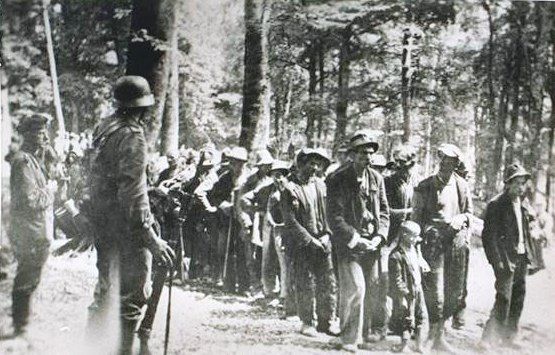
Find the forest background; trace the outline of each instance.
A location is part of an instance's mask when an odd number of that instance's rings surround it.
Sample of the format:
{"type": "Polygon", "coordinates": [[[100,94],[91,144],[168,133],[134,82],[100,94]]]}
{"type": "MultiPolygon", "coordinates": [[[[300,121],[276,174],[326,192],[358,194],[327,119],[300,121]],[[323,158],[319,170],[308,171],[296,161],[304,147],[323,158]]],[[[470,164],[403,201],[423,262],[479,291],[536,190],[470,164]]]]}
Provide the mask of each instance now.
{"type": "Polygon", "coordinates": [[[1,72],[2,104],[2,157],[18,120],[29,111],[50,113],[54,118],[53,133],[62,129],[76,133],[90,130],[113,110],[112,88],[116,78],[126,73],[146,76],[153,88],[156,99],[154,124],[148,131],[152,149],[162,154],[181,146],[198,148],[210,142],[219,147],[240,144],[252,151],[269,145],[275,155],[285,157],[304,145],[324,147],[333,153],[355,130],[368,129],[380,140],[381,152],[389,159],[395,147],[405,142],[417,147],[423,175],[433,172],[437,161],[434,148],[442,142],[456,143],[465,152],[477,202],[482,204],[501,190],[504,163],[519,160],[532,173],[533,197],[537,208],[553,215],[554,204],[555,68],[555,2],[475,0],[469,1],[402,1],[380,0],[369,1],[191,0],[95,0],[69,1],[14,0],[2,2],[1,72]],[[47,42],[50,33],[60,104],[54,97],[47,42]]]}

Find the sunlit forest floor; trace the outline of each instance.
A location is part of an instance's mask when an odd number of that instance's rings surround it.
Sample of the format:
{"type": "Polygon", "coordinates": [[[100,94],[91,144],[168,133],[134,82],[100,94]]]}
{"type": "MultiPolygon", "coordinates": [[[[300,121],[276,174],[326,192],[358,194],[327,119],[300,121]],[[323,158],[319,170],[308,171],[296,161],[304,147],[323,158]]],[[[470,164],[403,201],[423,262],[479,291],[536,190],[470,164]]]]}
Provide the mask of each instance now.
{"type": "MultiPolygon", "coordinates": [[[[328,346],[329,337],[309,338],[299,335],[299,319],[280,320],[277,311],[261,302],[254,303],[245,298],[226,295],[214,289],[198,284],[189,284],[173,288],[171,329],[168,354],[236,354],[301,353],[306,354],[339,353],[328,346]]],[[[88,305],[92,300],[96,271],[94,266],[95,258],[93,253],[49,258],[41,284],[36,294],[34,310],[28,335],[24,338],[9,339],[8,335],[12,332],[10,312],[11,297],[10,293],[14,272],[14,264],[8,269],[9,277],[0,283],[0,354],[79,354],[86,353],[84,344],[88,305]]],[[[550,354],[555,344],[555,306],[555,251],[551,248],[545,251],[547,269],[528,278],[526,301],[521,323],[522,329],[521,334],[525,349],[514,354],[550,354]]],[[[482,250],[474,250],[471,256],[467,318],[467,327],[463,330],[454,330],[449,327],[447,337],[460,353],[476,353],[483,325],[489,313],[494,298],[493,275],[482,250]]],[[[168,290],[164,290],[151,341],[153,354],[162,354],[168,290]]],[[[389,335],[387,341],[376,345],[374,354],[389,353],[391,346],[399,340],[389,335]]],[[[512,353],[503,349],[502,354],[512,353]]]]}

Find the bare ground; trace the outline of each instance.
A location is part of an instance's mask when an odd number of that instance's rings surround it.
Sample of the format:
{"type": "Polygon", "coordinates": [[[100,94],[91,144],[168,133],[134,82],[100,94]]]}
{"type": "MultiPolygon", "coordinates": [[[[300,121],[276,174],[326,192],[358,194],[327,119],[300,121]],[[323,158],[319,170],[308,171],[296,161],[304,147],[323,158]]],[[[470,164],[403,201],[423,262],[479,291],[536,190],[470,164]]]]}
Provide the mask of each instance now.
{"type": "MultiPolygon", "coordinates": [[[[274,354],[301,353],[305,354],[338,353],[327,345],[329,337],[309,338],[299,335],[299,320],[279,320],[276,310],[266,306],[263,302],[253,303],[244,298],[226,295],[212,288],[197,284],[191,284],[173,288],[171,330],[168,354],[186,354],[194,352],[201,354],[274,354]]],[[[15,265],[8,267],[9,279],[0,282],[0,354],[80,354],[85,352],[84,339],[88,305],[91,301],[95,279],[94,254],[87,253],[76,256],[50,257],[44,272],[43,278],[35,297],[34,310],[26,338],[8,339],[12,331],[10,313],[11,297],[10,293],[15,265]]],[[[522,329],[521,334],[525,349],[513,354],[554,354],[555,336],[552,331],[555,327],[555,253],[553,248],[546,250],[547,269],[528,278],[526,301],[521,323],[522,329]]],[[[486,261],[482,250],[474,250],[471,256],[467,321],[467,328],[457,331],[449,329],[447,337],[462,355],[479,352],[477,346],[483,326],[493,302],[493,273],[486,261]]],[[[165,289],[162,298],[151,341],[154,354],[162,354],[167,293],[165,289]]],[[[389,336],[387,342],[377,345],[374,353],[386,354],[397,339],[389,336]]],[[[503,350],[502,354],[512,354],[507,350],[503,350]]]]}

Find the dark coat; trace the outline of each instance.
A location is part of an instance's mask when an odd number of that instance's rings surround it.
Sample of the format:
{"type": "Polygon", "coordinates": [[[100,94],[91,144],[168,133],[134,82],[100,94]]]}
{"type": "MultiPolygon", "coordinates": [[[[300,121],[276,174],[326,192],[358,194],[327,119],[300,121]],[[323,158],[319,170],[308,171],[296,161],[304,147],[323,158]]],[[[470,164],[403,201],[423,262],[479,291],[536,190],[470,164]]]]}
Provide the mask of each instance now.
{"type": "Polygon", "coordinates": [[[415,277],[415,273],[420,273],[421,271],[419,265],[411,265],[409,261],[408,257],[403,249],[397,246],[389,256],[389,269],[390,293],[393,299],[397,300],[405,298],[409,299],[413,299],[418,291],[418,285],[414,285],[415,277]]]}
{"type": "MultiPolygon", "coordinates": [[[[482,240],[485,252],[488,260],[495,270],[501,270],[499,269],[514,271],[517,259],[518,231],[516,216],[513,210],[512,202],[506,191],[493,198],[488,204],[485,212],[484,227],[482,234],[482,240]]],[[[527,258],[529,263],[532,268],[539,264],[535,253],[532,252],[532,243],[530,229],[530,224],[534,219],[534,212],[527,200],[523,200],[521,204],[522,214],[522,225],[527,258]]]]}
{"type": "MultiPolygon", "coordinates": [[[[419,183],[415,190],[415,194],[413,203],[414,207],[413,215],[410,217],[420,225],[424,233],[427,227],[432,223],[431,218],[434,209],[437,208],[439,183],[437,175],[432,175],[419,183]]],[[[473,208],[469,185],[464,179],[456,174],[454,174],[458,197],[459,213],[473,214],[473,208]]]]}
{"type": "Polygon", "coordinates": [[[365,198],[361,195],[356,173],[353,162],[340,167],[327,181],[328,193],[328,204],[329,222],[333,233],[332,238],[338,256],[356,257],[356,253],[349,249],[347,245],[351,240],[355,232],[360,232],[363,227],[363,211],[369,211],[373,217],[374,231],[373,236],[381,236],[384,243],[388,234],[389,224],[389,209],[382,175],[368,167],[369,177],[369,196],[365,198]]]}
{"type": "Polygon", "coordinates": [[[114,116],[97,129],[97,134],[94,141],[97,151],[97,155],[93,163],[91,182],[91,205],[94,210],[93,214],[94,222],[101,236],[111,238],[118,237],[127,240],[134,240],[140,244],[136,232],[149,227],[153,224],[154,220],[150,210],[147,183],[146,170],[147,160],[146,142],[142,126],[138,123],[131,119],[124,120],[114,116]]]}
{"type": "Polygon", "coordinates": [[[286,185],[282,195],[282,210],[284,222],[284,231],[287,236],[287,240],[291,241],[293,247],[299,248],[307,246],[313,238],[319,238],[326,234],[330,236],[331,232],[329,227],[327,218],[326,201],[327,192],[325,183],[319,178],[315,179],[317,198],[317,206],[310,206],[301,189],[300,183],[294,176],[286,185]],[[309,226],[316,224],[310,220],[311,217],[310,208],[320,208],[319,215],[323,217],[323,226],[321,231],[309,230],[309,226]]]}
{"type": "Polygon", "coordinates": [[[16,254],[24,253],[39,245],[48,245],[52,237],[53,219],[53,209],[54,195],[47,189],[46,168],[34,155],[25,151],[19,151],[11,158],[11,174],[10,179],[11,201],[11,217],[12,221],[11,230],[11,241],[16,254]]]}

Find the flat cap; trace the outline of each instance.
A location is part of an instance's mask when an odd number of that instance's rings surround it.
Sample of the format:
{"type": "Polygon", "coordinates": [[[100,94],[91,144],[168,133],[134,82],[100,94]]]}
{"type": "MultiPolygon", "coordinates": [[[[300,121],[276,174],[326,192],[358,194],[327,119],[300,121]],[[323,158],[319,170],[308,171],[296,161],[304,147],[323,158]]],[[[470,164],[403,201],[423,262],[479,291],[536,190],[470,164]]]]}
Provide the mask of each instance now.
{"type": "Polygon", "coordinates": [[[379,146],[379,144],[375,139],[364,133],[355,133],[355,135],[353,135],[349,141],[349,150],[354,150],[360,147],[367,146],[374,148],[374,152],[378,150],[379,146]]]}
{"type": "Polygon", "coordinates": [[[46,128],[50,120],[50,116],[46,114],[38,113],[33,113],[22,118],[16,130],[21,134],[28,132],[35,132],[41,129],[46,128]]]}
{"type": "Polygon", "coordinates": [[[243,147],[236,146],[236,147],[231,148],[229,152],[225,155],[227,158],[232,159],[239,161],[246,162],[248,159],[248,154],[247,150],[243,147]]]}
{"type": "Polygon", "coordinates": [[[531,174],[526,171],[521,165],[517,163],[513,163],[508,166],[505,170],[504,179],[504,183],[508,183],[511,180],[517,177],[521,177],[523,176],[527,178],[528,180],[531,176],[531,174]]]}
{"type": "Polygon", "coordinates": [[[438,152],[446,156],[460,159],[464,156],[463,155],[462,151],[456,146],[452,144],[444,143],[438,147],[438,152]]]}

